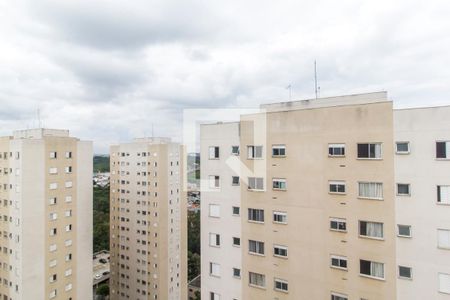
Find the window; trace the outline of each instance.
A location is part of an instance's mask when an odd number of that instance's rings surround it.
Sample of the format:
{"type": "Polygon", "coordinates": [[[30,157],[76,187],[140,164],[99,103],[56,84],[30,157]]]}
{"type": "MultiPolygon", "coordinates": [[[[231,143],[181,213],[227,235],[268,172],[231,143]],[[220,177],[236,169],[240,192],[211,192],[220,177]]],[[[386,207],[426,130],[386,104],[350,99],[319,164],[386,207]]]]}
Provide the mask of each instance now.
{"type": "Polygon", "coordinates": [[[329,184],[329,192],[331,193],[335,193],[344,194],[346,190],[345,186],[345,182],[343,181],[330,181],[329,184]]]}
{"type": "Polygon", "coordinates": [[[252,240],[249,240],[249,253],[252,254],[264,255],[264,242],[252,240]]]}
{"type": "Polygon", "coordinates": [[[286,190],[286,179],[275,178],[271,181],[273,181],[273,189],[276,190],[286,190]]]}
{"type": "Polygon", "coordinates": [[[65,168],[65,173],[72,173],[72,166],[68,166],[66,167],[65,168]]]}
{"type": "Polygon", "coordinates": [[[328,147],[328,155],[331,157],[340,157],[345,156],[345,144],[329,144],[328,147]]]}
{"type": "Polygon", "coordinates": [[[274,211],[273,214],[273,222],[276,223],[283,224],[287,224],[287,213],[285,212],[274,211]]]}
{"type": "Polygon", "coordinates": [[[210,175],[209,178],[209,187],[212,188],[219,188],[220,186],[220,177],[217,175],[210,175]]]}
{"type": "Polygon", "coordinates": [[[396,153],[399,154],[409,154],[410,152],[409,146],[409,142],[396,142],[396,153]]]}
{"type": "Polygon", "coordinates": [[[285,280],[275,278],[274,281],[274,286],[275,290],[284,292],[288,292],[288,282],[285,280]]]}
{"type": "Polygon", "coordinates": [[[436,158],[441,159],[446,159],[450,158],[450,142],[448,141],[440,141],[436,142],[436,158]]]}
{"type": "Polygon", "coordinates": [[[216,293],[212,292],[210,292],[210,300],[220,300],[220,295],[216,293]]]}
{"type": "Polygon", "coordinates": [[[57,183],[50,183],[49,185],[49,189],[52,190],[53,190],[57,189],[58,185],[57,183]]]}
{"type": "Polygon", "coordinates": [[[220,205],[212,204],[210,204],[209,207],[209,216],[212,217],[216,217],[216,218],[220,217],[220,205]]]}
{"type": "Polygon", "coordinates": [[[55,197],[53,197],[49,199],[49,205],[55,205],[57,202],[57,198],[55,197]]]}
{"type": "Polygon", "coordinates": [[[56,167],[51,167],[53,168],[49,168],[49,174],[57,174],[58,172],[56,167]]]}
{"type": "Polygon", "coordinates": [[[263,190],[264,188],[263,180],[265,180],[261,177],[249,177],[248,180],[248,189],[251,190],[263,190]]]}
{"type": "Polygon", "coordinates": [[[450,249],[450,230],[444,229],[438,229],[438,248],[446,249],[450,249]]]}
{"type": "Polygon", "coordinates": [[[252,272],[249,272],[249,284],[253,286],[261,287],[265,287],[265,275],[252,272]]]}
{"type": "Polygon", "coordinates": [[[210,263],[210,274],[211,276],[215,276],[220,277],[220,264],[215,263],[211,262],[210,263]]]}
{"type": "Polygon", "coordinates": [[[232,176],[232,185],[235,186],[239,186],[240,184],[239,176],[232,176]]]}
{"type": "Polygon", "coordinates": [[[275,157],[285,157],[286,155],[286,149],[285,145],[273,145],[272,148],[272,156],[275,157]]]}
{"type": "Polygon", "coordinates": [[[66,196],[65,198],[65,202],[71,202],[72,201],[72,197],[70,196],[66,196]]]}
{"type": "MultiPolygon", "coordinates": [[[[332,293],[331,296],[331,300],[348,300],[348,299],[347,295],[335,293],[332,293]]],[[[362,300],[362,298],[360,299],[362,300]]]]}
{"type": "Polygon", "coordinates": [[[242,277],[241,276],[240,273],[241,275],[241,270],[238,268],[233,268],[233,277],[238,278],[242,277]]]}
{"type": "Polygon", "coordinates": [[[373,159],[381,159],[381,143],[359,143],[357,146],[358,158],[373,159]]]}
{"type": "Polygon", "coordinates": [[[249,159],[262,158],[262,146],[256,146],[250,145],[252,146],[247,146],[248,158],[249,159]]]}
{"type": "Polygon", "coordinates": [[[240,245],[240,238],[237,237],[233,237],[233,246],[235,246],[239,247],[240,245]]]}
{"type": "Polygon", "coordinates": [[[402,196],[409,196],[410,194],[410,184],[404,184],[398,183],[397,186],[397,195],[402,196]]]}
{"type": "Polygon", "coordinates": [[[372,182],[359,182],[358,184],[359,192],[358,196],[361,198],[376,199],[383,199],[383,185],[382,183],[372,182]]]}
{"type": "Polygon", "coordinates": [[[58,158],[57,157],[57,152],[50,152],[49,154],[49,158],[54,159],[58,158]]]}
{"type": "Polygon", "coordinates": [[[239,150],[239,146],[231,146],[231,154],[234,155],[239,155],[240,151],[239,150]]]}
{"type": "Polygon", "coordinates": [[[338,231],[342,231],[345,232],[346,230],[346,219],[334,218],[330,218],[330,230],[338,231]]]}
{"type": "Polygon", "coordinates": [[[65,187],[67,188],[71,188],[73,185],[72,181],[68,181],[66,182],[65,183],[65,187]]]}
{"type": "Polygon", "coordinates": [[[275,245],[273,246],[274,256],[286,258],[288,257],[288,248],[285,246],[277,245],[275,245]]]}
{"type": "Polygon", "coordinates": [[[72,152],[67,152],[66,151],[65,156],[67,159],[72,158],[72,152]]]}
{"type": "Polygon", "coordinates": [[[376,222],[360,221],[359,222],[359,235],[362,236],[372,238],[381,239],[384,237],[383,228],[383,223],[376,222]]]}
{"type": "Polygon", "coordinates": [[[334,268],[342,269],[347,270],[347,258],[345,257],[332,255],[331,258],[331,267],[334,268]]]}
{"type": "Polygon", "coordinates": [[[408,279],[412,279],[412,268],[410,267],[402,266],[398,266],[398,274],[399,278],[408,279]]]}
{"type": "Polygon", "coordinates": [[[439,292],[443,293],[450,294],[450,274],[439,273],[438,275],[439,277],[439,292]]]}
{"type": "Polygon", "coordinates": [[[398,236],[401,237],[411,237],[411,226],[409,225],[399,225],[401,224],[397,225],[398,229],[398,236]]]}
{"type": "Polygon", "coordinates": [[[437,202],[441,204],[450,204],[450,186],[437,186],[437,202]]]}
{"type": "Polygon", "coordinates": [[[380,279],[384,279],[384,265],[385,264],[366,260],[360,260],[360,275],[373,277],[376,278],[380,279]]]}
{"type": "Polygon", "coordinates": [[[240,214],[240,207],[233,206],[232,208],[232,212],[234,216],[239,216],[240,214]]]}
{"type": "Polygon", "coordinates": [[[209,147],[209,159],[219,159],[219,147],[217,146],[213,146],[209,147]]]}
{"type": "Polygon", "coordinates": [[[255,209],[249,208],[248,211],[248,219],[249,221],[258,222],[264,222],[264,210],[262,209],[255,209]]]}
{"type": "Polygon", "coordinates": [[[50,213],[50,220],[56,220],[57,218],[57,213],[50,213]]]}
{"type": "Polygon", "coordinates": [[[210,246],[219,247],[220,245],[220,236],[219,234],[211,233],[209,235],[209,244],[210,246]]]}

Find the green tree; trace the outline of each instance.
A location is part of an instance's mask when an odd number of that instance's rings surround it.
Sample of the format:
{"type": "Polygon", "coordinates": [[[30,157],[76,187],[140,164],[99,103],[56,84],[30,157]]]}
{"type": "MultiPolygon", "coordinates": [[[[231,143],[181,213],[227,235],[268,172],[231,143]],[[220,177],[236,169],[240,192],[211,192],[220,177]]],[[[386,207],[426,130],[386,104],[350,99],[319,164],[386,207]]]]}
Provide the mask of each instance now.
{"type": "Polygon", "coordinates": [[[102,284],[97,288],[96,293],[97,295],[102,296],[104,297],[109,296],[109,288],[108,284],[102,284]]]}
{"type": "Polygon", "coordinates": [[[191,280],[200,274],[200,256],[201,252],[200,243],[200,212],[193,212],[189,211],[188,214],[188,280],[191,280]]]}
{"type": "Polygon", "coordinates": [[[103,187],[105,188],[95,186],[93,193],[93,249],[95,253],[101,250],[109,250],[109,186],[103,187]]]}

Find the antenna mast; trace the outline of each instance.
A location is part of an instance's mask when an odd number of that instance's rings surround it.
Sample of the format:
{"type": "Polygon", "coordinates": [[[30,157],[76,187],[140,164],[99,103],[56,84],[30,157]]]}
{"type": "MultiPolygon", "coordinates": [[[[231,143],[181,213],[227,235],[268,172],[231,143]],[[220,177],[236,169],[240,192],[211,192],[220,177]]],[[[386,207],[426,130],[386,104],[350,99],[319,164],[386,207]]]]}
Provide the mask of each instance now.
{"type": "Polygon", "coordinates": [[[317,64],[315,59],[314,61],[314,70],[315,86],[315,97],[317,100],[318,96],[318,91],[317,76],[317,64]]]}

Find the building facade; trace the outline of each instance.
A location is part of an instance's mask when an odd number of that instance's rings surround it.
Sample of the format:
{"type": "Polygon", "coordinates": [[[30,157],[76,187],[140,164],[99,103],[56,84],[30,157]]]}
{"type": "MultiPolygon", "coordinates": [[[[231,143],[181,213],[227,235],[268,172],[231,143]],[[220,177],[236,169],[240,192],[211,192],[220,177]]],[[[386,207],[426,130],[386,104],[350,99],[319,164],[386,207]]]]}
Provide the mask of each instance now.
{"type": "Polygon", "coordinates": [[[0,271],[0,298],[12,300],[21,299],[92,299],[92,143],[69,136],[68,130],[34,129],[14,132],[13,136],[0,138],[0,192],[2,221],[0,222],[1,240],[0,262],[2,267],[0,271]]]}
{"type": "Polygon", "coordinates": [[[172,300],[187,299],[187,227],[186,196],[184,190],[184,178],[182,174],[184,161],[183,147],[165,138],[144,138],[128,143],[111,146],[110,151],[111,182],[110,209],[110,250],[111,282],[110,293],[111,299],[129,299],[136,300],[151,299],[172,300]]]}
{"type": "MultiPolygon", "coordinates": [[[[202,286],[202,295],[214,300],[229,299],[328,299],[336,300],[355,299],[396,299],[397,291],[394,174],[394,147],[392,103],[385,92],[375,93],[263,105],[261,113],[242,116],[239,125],[239,158],[240,206],[240,237],[241,261],[240,276],[241,296],[231,297],[219,289],[229,277],[229,271],[220,267],[220,276],[209,276],[215,271],[214,258],[225,262],[232,253],[202,246],[202,277],[208,283],[202,286]]],[[[228,228],[237,222],[232,219],[224,223],[222,206],[230,206],[229,192],[206,196],[202,188],[202,225],[202,244],[209,243],[210,230],[220,231],[221,236],[229,235],[228,228]],[[214,201],[220,204],[220,219],[210,215],[209,205],[214,201]],[[210,227],[220,223],[218,229],[210,227]]],[[[202,179],[211,187],[218,178],[221,189],[230,175],[222,163],[204,158],[211,154],[210,149],[220,143],[209,137],[224,137],[223,126],[217,125],[217,129],[208,133],[208,137],[201,136],[202,166],[202,179]]],[[[232,245],[232,239],[220,239],[220,249],[232,245]]],[[[218,153],[227,152],[228,145],[218,153]]]]}
{"type": "Polygon", "coordinates": [[[450,106],[413,109],[394,110],[395,145],[396,215],[397,255],[398,299],[450,299],[450,117],[450,106]]]}
{"type": "Polygon", "coordinates": [[[242,299],[241,288],[241,206],[241,192],[239,172],[234,168],[239,161],[240,145],[239,136],[240,122],[233,123],[202,124],[200,133],[201,139],[201,196],[201,247],[202,251],[201,260],[201,299],[242,299]]]}

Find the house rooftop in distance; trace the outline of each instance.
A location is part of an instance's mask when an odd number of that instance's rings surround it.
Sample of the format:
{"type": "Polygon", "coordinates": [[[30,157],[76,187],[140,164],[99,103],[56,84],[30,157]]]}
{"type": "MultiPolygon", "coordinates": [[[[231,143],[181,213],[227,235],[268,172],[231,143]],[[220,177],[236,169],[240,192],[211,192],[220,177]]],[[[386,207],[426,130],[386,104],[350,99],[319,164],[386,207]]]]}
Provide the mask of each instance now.
{"type": "Polygon", "coordinates": [[[34,129],[18,130],[17,130],[13,132],[13,137],[16,139],[40,139],[44,137],[69,137],[69,130],[53,129],[39,128],[34,129]]]}
{"type": "Polygon", "coordinates": [[[331,97],[327,97],[315,99],[310,99],[294,101],[263,104],[259,107],[267,112],[274,112],[296,110],[311,109],[327,107],[343,106],[363,104],[379,103],[384,102],[391,102],[391,100],[388,100],[386,91],[382,91],[378,92],[366,93],[360,94],[346,95],[331,97]]]}

